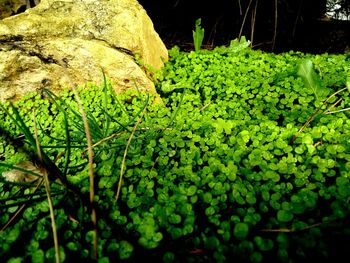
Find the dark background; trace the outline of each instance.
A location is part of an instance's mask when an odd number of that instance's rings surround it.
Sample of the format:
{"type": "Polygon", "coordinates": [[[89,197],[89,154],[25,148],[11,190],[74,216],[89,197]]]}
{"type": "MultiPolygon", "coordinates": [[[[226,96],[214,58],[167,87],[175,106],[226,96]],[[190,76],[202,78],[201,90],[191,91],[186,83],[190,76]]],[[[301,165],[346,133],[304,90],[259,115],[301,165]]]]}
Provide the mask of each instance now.
{"type": "MultiPolygon", "coordinates": [[[[137,0],[145,9],[152,20],[156,30],[168,48],[177,45],[184,50],[193,50],[192,30],[198,17],[202,19],[202,25],[205,30],[205,36],[202,48],[212,49],[216,46],[228,45],[231,40],[244,36],[251,41],[254,48],[278,53],[292,50],[313,53],[342,53],[350,51],[350,20],[345,21],[330,19],[324,15],[331,2],[341,4],[341,10],[350,16],[350,0],[216,0],[212,1],[200,0],[137,0]]],[[[27,8],[36,6],[39,0],[28,0],[26,5],[22,0],[0,0],[0,18],[24,12],[27,8]]]]}
{"type": "Polygon", "coordinates": [[[350,21],[345,21],[330,19],[324,16],[326,9],[326,0],[217,0],[213,1],[187,0],[139,0],[140,4],[144,7],[154,24],[156,30],[168,48],[177,45],[184,50],[189,50],[193,49],[192,31],[194,27],[196,19],[201,18],[203,28],[205,29],[204,48],[212,48],[216,46],[228,45],[230,41],[241,35],[252,41],[253,47],[267,51],[282,52],[295,50],[311,53],[343,53],[350,48],[350,21]],[[277,2],[277,20],[275,19],[277,2]],[[245,24],[242,24],[246,15],[245,24]]]}

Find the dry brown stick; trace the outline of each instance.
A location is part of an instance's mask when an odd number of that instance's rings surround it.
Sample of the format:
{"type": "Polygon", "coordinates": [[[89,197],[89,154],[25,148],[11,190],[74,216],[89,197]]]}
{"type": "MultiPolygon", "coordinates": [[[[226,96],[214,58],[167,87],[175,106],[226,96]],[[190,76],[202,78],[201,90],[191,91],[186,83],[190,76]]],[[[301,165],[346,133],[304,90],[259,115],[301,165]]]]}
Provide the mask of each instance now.
{"type": "Polygon", "coordinates": [[[263,229],[259,231],[263,232],[269,232],[286,233],[292,233],[298,231],[303,231],[316,227],[329,223],[330,222],[321,222],[323,223],[318,223],[308,226],[305,227],[300,229],[293,228],[289,229],[288,228],[274,229],[263,229]]]}
{"type": "Polygon", "coordinates": [[[309,118],[306,122],[299,130],[294,136],[290,142],[291,146],[292,145],[300,133],[308,126],[318,113],[325,104],[333,97],[341,92],[345,90],[347,90],[347,88],[343,88],[332,94],[320,105],[317,109],[309,118]]]}
{"type": "Polygon", "coordinates": [[[243,14],[242,9],[241,3],[240,0],[238,0],[238,2],[240,14],[241,16],[243,14]]]}
{"type": "MultiPolygon", "coordinates": [[[[122,134],[123,133],[115,133],[117,134],[113,134],[107,137],[102,139],[91,146],[93,148],[94,148],[100,144],[106,141],[114,138],[122,134]]],[[[87,149],[89,148],[85,149],[82,153],[83,157],[85,153],[85,152],[89,150],[87,149]]]]}
{"type": "Polygon", "coordinates": [[[350,110],[350,106],[349,108],[342,109],[330,112],[324,113],[327,114],[332,114],[341,112],[348,111],[350,110]]]}
{"type": "Polygon", "coordinates": [[[4,231],[15,219],[24,208],[25,208],[26,204],[24,204],[19,208],[18,208],[14,215],[13,215],[1,229],[0,232],[4,231]]]}
{"type": "Polygon", "coordinates": [[[300,15],[303,8],[303,1],[300,1],[298,8],[298,10],[294,23],[292,33],[292,39],[294,39],[297,26],[300,15]]]}
{"type": "MultiPolygon", "coordinates": [[[[56,225],[55,220],[53,205],[51,195],[50,185],[47,172],[45,168],[40,166],[41,170],[41,174],[43,175],[45,186],[45,190],[46,190],[49,207],[50,213],[51,223],[53,235],[55,251],[55,255],[56,263],[60,263],[59,243],[58,242],[57,229],[56,225]]],[[[41,166],[43,163],[43,158],[41,150],[41,148],[38,137],[38,133],[36,123],[35,111],[33,111],[34,132],[36,144],[37,152],[41,166]]]]}
{"type": "Polygon", "coordinates": [[[238,40],[242,39],[241,38],[241,37],[243,30],[246,19],[247,16],[252,2],[252,0],[250,0],[250,1],[246,10],[242,23],[238,37],[238,40]]]}
{"type": "Polygon", "coordinates": [[[258,0],[256,0],[254,10],[252,15],[251,28],[251,36],[250,40],[251,42],[250,46],[253,47],[254,36],[255,30],[256,15],[257,13],[258,0]]]}
{"type": "MultiPolygon", "coordinates": [[[[15,219],[18,215],[26,206],[26,204],[24,204],[19,208],[18,208],[14,215],[10,218],[6,224],[1,228],[0,232],[5,230],[15,219]]],[[[38,188],[39,188],[43,181],[43,179],[39,181],[36,187],[33,192],[34,194],[38,188]]]]}
{"type": "Polygon", "coordinates": [[[329,112],[335,108],[343,99],[341,98],[339,99],[326,110],[322,113],[324,114],[331,114],[329,112]]]}
{"type": "Polygon", "coordinates": [[[124,173],[125,162],[128,150],[130,144],[134,134],[144,115],[146,111],[147,107],[144,107],[144,108],[140,116],[131,133],[127,142],[123,157],[122,163],[121,164],[120,175],[119,179],[117,192],[116,197],[116,201],[118,200],[120,193],[122,182],[123,173],[124,173]]]}
{"type": "Polygon", "coordinates": [[[274,50],[275,46],[276,39],[277,33],[278,16],[278,0],[275,0],[275,16],[274,29],[274,33],[272,43],[272,51],[274,50]]]}
{"type": "Polygon", "coordinates": [[[200,107],[200,111],[202,111],[206,108],[211,104],[211,101],[208,102],[208,103],[201,108],[200,107]]]}
{"type": "Polygon", "coordinates": [[[82,115],[82,119],[84,124],[84,128],[87,142],[88,157],[89,163],[89,172],[90,190],[90,194],[91,214],[91,218],[94,228],[94,256],[96,260],[98,257],[98,251],[97,249],[98,245],[97,218],[96,211],[94,203],[94,177],[93,158],[93,154],[92,141],[88,122],[87,117],[78,93],[74,87],[73,89],[75,96],[77,102],[82,115]]]}

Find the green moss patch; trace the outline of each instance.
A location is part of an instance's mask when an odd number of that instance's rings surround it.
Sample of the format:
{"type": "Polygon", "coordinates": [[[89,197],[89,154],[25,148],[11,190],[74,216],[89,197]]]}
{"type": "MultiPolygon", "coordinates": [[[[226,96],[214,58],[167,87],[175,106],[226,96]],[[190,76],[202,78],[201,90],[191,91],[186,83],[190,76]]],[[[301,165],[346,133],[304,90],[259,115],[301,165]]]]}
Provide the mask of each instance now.
{"type": "MultiPolygon", "coordinates": [[[[294,52],[277,55],[249,49],[244,43],[232,42],[231,46],[218,48],[212,51],[182,52],[175,48],[170,51],[171,57],[155,85],[165,105],[152,103],[154,97],[131,91],[116,96],[107,86],[93,86],[78,91],[89,120],[94,153],[95,198],[98,234],[98,254],[101,262],[136,261],[146,257],[151,260],[170,262],[222,262],[236,260],[240,262],[300,262],[311,258],[323,260],[346,254],[346,244],[350,239],[349,217],[350,213],[350,144],[349,95],[350,57],[346,55],[311,55],[294,52]],[[120,196],[115,200],[123,162],[124,168],[120,196]],[[132,139],[127,146],[130,135],[140,119],[132,139]]],[[[90,189],[84,125],[73,93],[66,91],[59,98],[50,93],[28,95],[15,105],[28,130],[34,135],[34,114],[41,146],[53,166],[49,170],[61,256],[67,263],[75,259],[88,261],[93,259],[93,228],[88,200],[90,189]],[[59,180],[60,176],[66,180],[66,185],[59,180]]],[[[44,262],[55,258],[47,199],[44,187],[31,183],[9,182],[2,178],[0,185],[0,222],[3,229],[0,235],[0,257],[6,260],[44,262]],[[24,203],[25,208],[15,215],[24,203]]],[[[12,116],[15,110],[5,103],[0,111],[0,146],[1,174],[22,161],[37,160],[35,152],[12,116]]]]}

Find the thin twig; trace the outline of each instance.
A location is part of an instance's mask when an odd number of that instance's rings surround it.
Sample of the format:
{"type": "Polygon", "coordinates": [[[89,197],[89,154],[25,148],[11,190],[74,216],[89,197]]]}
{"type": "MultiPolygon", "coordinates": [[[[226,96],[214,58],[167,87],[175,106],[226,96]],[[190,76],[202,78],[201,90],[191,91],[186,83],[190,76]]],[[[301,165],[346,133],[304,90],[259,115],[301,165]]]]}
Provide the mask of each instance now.
{"type": "Polygon", "coordinates": [[[1,228],[0,232],[4,231],[15,219],[24,208],[25,208],[26,204],[24,204],[19,208],[18,208],[14,215],[10,218],[6,224],[1,228]]]}
{"type": "MultiPolygon", "coordinates": [[[[122,134],[123,133],[115,133],[117,134],[113,134],[107,137],[102,139],[91,146],[93,148],[94,148],[100,144],[106,141],[114,138],[122,134]]],[[[83,157],[85,153],[85,152],[89,150],[87,149],[89,148],[85,149],[82,153],[83,157]]]]}
{"type": "Polygon", "coordinates": [[[327,112],[329,112],[337,106],[343,99],[341,98],[339,99],[326,110],[322,113],[325,114],[330,114],[327,112]]]}
{"type": "MultiPolygon", "coordinates": [[[[59,243],[58,242],[57,229],[56,225],[55,220],[53,205],[51,195],[50,185],[47,172],[45,168],[41,166],[41,173],[43,175],[45,186],[45,190],[46,190],[49,207],[50,213],[51,222],[53,235],[55,251],[55,255],[56,263],[60,263],[59,243]]],[[[33,111],[34,132],[36,144],[37,152],[41,165],[43,164],[43,158],[39,141],[38,137],[38,133],[36,124],[35,111],[33,111]]]]}
{"type": "Polygon", "coordinates": [[[92,222],[94,227],[94,256],[96,260],[98,257],[98,252],[97,248],[98,246],[97,239],[98,241],[97,223],[97,218],[96,211],[94,203],[94,178],[93,157],[93,152],[91,135],[88,122],[87,117],[78,93],[74,87],[73,91],[81,113],[85,131],[88,149],[89,170],[90,192],[91,217],[92,222]]]}
{"type": "Polygon", "coordinates": [[[144,107],[144,108],[140,116],[131,133],[127,142],[123,157],[123,159],[121,165],[120,175],[116,197],[116,201],[118,200],[120,193],[122,182],[123,173],[124,173],[125,162],[128,150],[130,144],[134,134],[144,115],[146,111],[147,107],[144,107]]]}
{"type": "MultiPolygon", "coordinates": [[[[0,232],[5,230],[15,219],[19,214],[26,206],[26,204],[24,204],[20,207],[19,207],[15,213],[1,229],[0,232]]],[[[43,180],[44,179],[40,180],[36,186],[36,187],[33,192],[34,194],[38,188],[39,188],[43,181],[43,180]]]]}
{"type": "Polygon", "coordinates": [[[240,13],[241,16],[243,12],[242,13],[242,8],[240,0],[238,0],[239,9],[240,13]]]}
{"type": "Polygon", "coordinates": [[[325,104],[333,97],[341,92],[345,90],[347,90],[347,88],[343,88],[332,94],[320,105],[317,109],[309,118],[306,122],[294,136],[290,142],[290,145],[292,145],[302,131],[308,126],[318,113],[325,104]]]}
{"type": "Polygon", "coordinates": [[[200,107],[200,111],[201,111],[208,107],[211,103],[211,101],[210,101],[206,104],[201,108],[200,107]]]}
{"type": "Polygon", "coordinates": [[[159,155],[155,160],[150,170],[151,171],[154,169],[157,162],[159,158],[159,155]]]}
{"type": "Polygon", "coordinates": [[[321,140],[319,141],[313,145],[315,148],[318,147],[318,146],[323,144],[324,143],[323,140],[321,140]]]}
{"type": "Polygon", "coordinates": [[[256,0],[254,10],[252,15],[251,28],[251,36],[250,40],[251,42],[250,46],[253,47],[254,36],[255,28],[256,17],[257,11],[258,0],[256,0]]]}
{"type": "Polygon", "coordinates": [[[297,26],[300,15],[302,10],[303,0],[301,0],[299,4],[297,15],[293,26],[292,35],[292,39],[294,39],[297,26]]]}
{"type": "Polygon", "coordinates": [[[252,2],[252,0],[250,0],[250,1],[246,10],[242,23],[238,37],[238,40],[242,39],[241,38],[242,33],[246,19],[247,16],[252,2]]]}
{"type": "Polygon", "coordinates": [[[324,113],[327,114],[331,114],[341,112],[350,110],[350,108],[344,108],[346,109],[342,109],[335,111],[324,113]]]}
{"type": "Polygon", "coordinates": [[[277,33],[278,16],[278,0],[275,0],[275,16],[274,29],[274,33],[272,43],[272,51],[274,50],[275,46],[276,39],[277,33]]]}
{"type": "Polygon", "coordinates": [[[286,233],[292,233],[298,231],[303,231],[320,226],[326,224],[330,223],[328,222],[321,222],[323,223],[318,223],[308,226],[305,227],[300,229],[293,228],[289,229],[288,228],[274,229],[263,229],[259,231],[263,232],[269,232],[286,233]]]}

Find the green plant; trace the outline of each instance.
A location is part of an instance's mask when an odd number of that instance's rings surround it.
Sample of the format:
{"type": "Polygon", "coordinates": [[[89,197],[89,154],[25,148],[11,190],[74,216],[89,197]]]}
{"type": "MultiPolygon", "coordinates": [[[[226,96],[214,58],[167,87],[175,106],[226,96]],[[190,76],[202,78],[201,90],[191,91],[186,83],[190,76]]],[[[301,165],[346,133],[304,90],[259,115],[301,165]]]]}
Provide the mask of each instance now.
{"type": "Polygon", "coordinates": [[[200,18],[196,20],[195,25],[195,31],[191,31],[193,32],[193,39],[195,50],[197,53],[201,48],[204,37],[204,30],[201,26],[201,20],[200,18]]]}
{"type": "MultiPolygon", "coordinates": [[[[94,193],[93,204],[96,209],[96,225],[92,224],[89,173],[91,165],[86,156],[88,148],[83,119],[72,92],[63,92],[59,97],[47,92],[48,100],[38,95],[29,95],[15,105],[18,113],[31,135],[35,131],[31,113],[35,107],[39,145],[77,193],[68,189],[57,180],[51,179],[51,192],[59,242],[60,260],[93,260],[96,227],[98,231],[97,253],[100,261],[113,262],[120,260],[137,261],[146,257],[155,261],[180,262],[223,262],[232,260],[262,262],[276,261],[299,262],[311,257],[324,261],[346,254],[350,231],[347,221],[350,215],[349,145],[350,127],[348,111],[338,111],[349,107],[349,90],[346,83],[349,75],[348,59],[346,55],[311,55],[294,52],[282,54],[271,54],[247,48],[247,41],[233,41],[229,47],[219,47],[212,51],[205,50],[187,53],[176,49],[170,51],[170,59],[163,71],[163,80],[155,84],[164,104],[154,103],[154,96],[140,93],[137,89],[116,95],[106,79],[101,87],[92,85],[78,91],[90,130],[93,150],[94,193]],[[315,103],[315,94],[297,74],[299,66],[306,58],[311,60],[324,88],[328,90],[327,105],[315,103]],[[324,114],[316,114],[313,121],[290,143],[291,139],[320,106],[324,114]]],[[[0,224],[6,228],[0,233],[0,257],[5,260],[53,260],[54,254],[48,204],[45,188],[27,182],[17,183],[0,180],[0,224]],[[26,207],[17,212],[24,203],[26,207]]],[[[0,146],[1,172],[5,173],[18,163],[36,157],[22,135],[22,131],[11,118],[12,107],[4,104],[5,110],[0,111],[1,142],[0,146]]]]}
{"type": "MultiPolygon", "coordinates": [[[[3,163],[1,165],[6,168],[12,168],[29,175],[36,176],[40,178],[45,171],[49,172],[51,182],[46,181],[46,192],[39,191],[41,183],[41,181],[33,191],[31,189],[32,185],[28,183],[21,187],[22,183],[11,183],[20,185],[19,193],[3,200],[7,204],[1,207],[5,209],[9,208],[16,212],[12,218],[4,227],[1,231],[5,231],[8,227],[22,211],[28,209],[31,203],[35,204],[41,201],[46,194],[49,196],[59,196],[66,200],[64,203],[67,209],[71,206],[70,202],[75,203],[77,199],[83,201],[81,209],[85,209],[89,207],[85,193],[84,187],[79,190],[75,186],[81,186],[81,179],[73,178],[72,173],[75,169],[71,159],[76,157],[76,149],[85,150],[84,141],[83,139],[84,131],[91,128],[91,133],[94,141],[99,140],[93,146],[90,142],[88,149],[97,148],[97,145],[101,144],[106,141],[111,140],[117,136],[109,134],[111,128],[116,125],[110,124],[113,117],[108,114],[106,109],[108,100],[115,95],[108,96],[108,83],[104,77],[103,94],[104,106],[103,112],[104,122],[101,123],[91,112],[82,116],[74,109],[77,105],[71,102],[64,101],[48,91],[46,92],[52,103],[50,111],[57,123],[62,122],[62,126],[65,133],[64,139],[53,131],[49,134],[45,128],[46,122],[39,124],[40,131],[41,138],[45,145],[39,145],[38,130],[36,126],[36,119],[33,127],[27,125],[22,113],[13,104],[1,106],[3,111],[10,120],[15,123],[18,128],[13,131],[23,132],[28,142],[29,148],[24,149],[29,153],[33,148],[37,153],[38,159],[45,169],[39,170],[39,174],[28,169],[28,165],[23,168],[3,163]],[[48,157],[61,148],[66,150],[59,153],[54,161],[48,157]],[[63,169],[56,163],[60,158],[65,159],[63,169]],[[57,176],[62,185],[57,188],[55,185],[55,180],[53,176],[57,176]],[[22,187],[27,187],[28,193],[22,194],[22,187]],[[74,195],[69,197],[68,191],[72,191],[74,195]],[[19,209],[18,205],[22,203],[23,204],[19,209]],[[50,185],[54,187],[50,191],[50,185]],[[52,144],[47,146],[48,141],[52,144]],[[32,128],[35,135],[32,135],[32,128]],[[72,121],[72,119],[77,119],[77,121],[72,121]],[[45,152],[40,151],[45,148],[45,152]]],[[[94,209],[95,198],[94,195],[94,187],[90,180],[90,201],[92,209],[92,219],[97,231],[96,211],[94,209]]],[[[95,230],[94,239],[95,258],[97,255],[97,236],[95,230]]],[[[52,255],[59,261],[58,245],[56,247],[56,252],[52,255]]],[[[4,174],[5,178],[10,178],[9,175],[15,172],[9,171],[4,174]]],[[[128,129],[122,124],[117,121],[121,130],[128,129]]],[[[53,205],[49,202],[52,215],[53,205]]],[[[95,150],[97,159],[100,152],[95,150]]],[[[47,232],[44,230],[45,238],[48,238],[47,232]]],[[[43,109],[39,103],[38,110],[43,109]]],[[[123,107],[122,112],[128,113],[123,107]]],[[[91,168],[92,163],[90,159],[89,163],[91,168]]],[[[80,217],[79,220],[87,220],[80,217]]],[[[55,229],[55,221],[52,224],[55,229]]],[[[55,243],[57,244],[57,238],[55,237],[55,243]]],[[[8,133],[9,138],[13,136],[8,133]]],[[[30,177],[29,183],[33,181],[30,177]]],[[[47,115],[50,112],[44,111],[47,115]]],[[[12,191],[17,191],[15,187],[12,191]]],[[[82,154],[84,160],[84,152],[82,154]]],[[[57,206],[56,202],[53,206],[57,206]]],[[[13,179],[18,181],[18,178],[13,179]]]]}
{"type": "Polygon", "coordinates": [[[308,59],[299,64],[298,75],[303,78],[305,84],[307,88],[311,89],[314,93],[317,101],[318,100],[319,100],[321,96],[325,93],[321,91],[323,90],[324,92],[324,87],[322,87],[322,83],[320,79],[316,73],[313,68],[313,64],[311,60],[309,59],[308,59]]]}

